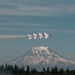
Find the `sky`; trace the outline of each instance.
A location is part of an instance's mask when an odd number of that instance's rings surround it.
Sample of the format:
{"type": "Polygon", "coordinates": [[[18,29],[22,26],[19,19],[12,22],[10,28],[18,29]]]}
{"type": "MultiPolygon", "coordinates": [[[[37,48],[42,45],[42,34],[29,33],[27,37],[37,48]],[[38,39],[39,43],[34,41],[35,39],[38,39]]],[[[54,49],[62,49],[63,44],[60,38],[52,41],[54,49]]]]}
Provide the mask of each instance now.
{"type": "Polygon", "coordinates": [[[42,33],[46,32],[52,35],[52,36],[47,39],[39,39],[33,40],[35,39],[30,40],[24,39],[26,38],[9,39],[0,39],[0,64],[2,64],[13,59],[14,58],[22,55],[28,50],[33,47],[38,46],[47,46],[51,48],[55,51],[61,55],[69,58],[73,60],[75,60],[75,0],[0,0],[0,35],[26,35],[35,33],[38,34],[39,32],[42,33]]]}

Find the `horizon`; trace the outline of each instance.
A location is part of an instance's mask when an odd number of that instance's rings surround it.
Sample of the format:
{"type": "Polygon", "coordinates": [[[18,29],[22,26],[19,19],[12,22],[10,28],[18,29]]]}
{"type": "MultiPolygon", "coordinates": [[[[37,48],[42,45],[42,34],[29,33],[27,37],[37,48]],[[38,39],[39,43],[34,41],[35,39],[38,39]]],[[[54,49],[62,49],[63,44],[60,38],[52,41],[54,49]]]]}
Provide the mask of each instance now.
{"type": "Polygon", "coordinates": [[[53,35],[50,37],[47,38],[49,39],[39,39],[33,40],[35,39],[29,40],[28,40],[24,38],[6,39],[0,39],[0,65],[14,58],[22,55],[28,50],[33,47],[38,46],[47,46],[51,48],[56,52],[61,55],[65,57],[67,57],[75,61],[75,7],[75,1],[73,0],[41,0],[23,0],[12,0],[0,0],[0,35],[26,35],[36,33],[37,35],[40,31],[40,33],[48,32],[46,33],[53,35]]]}

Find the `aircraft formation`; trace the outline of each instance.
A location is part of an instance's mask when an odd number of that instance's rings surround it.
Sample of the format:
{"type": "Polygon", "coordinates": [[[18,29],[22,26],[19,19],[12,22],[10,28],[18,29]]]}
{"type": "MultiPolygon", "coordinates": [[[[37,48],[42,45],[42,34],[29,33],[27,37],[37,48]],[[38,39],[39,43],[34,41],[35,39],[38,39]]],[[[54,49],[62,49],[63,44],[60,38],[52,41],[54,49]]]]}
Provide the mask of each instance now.
{"type": "Polygon", "coordinates": [[[39,39],[46,38],[47,39],[50,35],[51,37],[51,34],[47,34],[45,31],[42,35],[41,33],[37,34],[33,33],[32,35],[30,34],[29,33],[26,37],[26,39],[32,40],[30,39],[34,39],[41,38],[39,39]]]}

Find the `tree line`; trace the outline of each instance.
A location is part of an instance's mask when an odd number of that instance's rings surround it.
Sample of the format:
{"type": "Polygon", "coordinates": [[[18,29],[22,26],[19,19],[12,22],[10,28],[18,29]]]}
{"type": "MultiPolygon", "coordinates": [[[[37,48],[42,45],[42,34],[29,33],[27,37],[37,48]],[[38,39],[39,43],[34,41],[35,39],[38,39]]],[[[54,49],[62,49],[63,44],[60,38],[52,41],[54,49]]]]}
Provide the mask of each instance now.
{"type": "Polygon", "coordinates": [[[4,64],[6,65],[1,65],[0,68],[0,75],[75,75],[75,70],[70,70],[68,67],[65,71],[63,68],[58,69],[58,67],[56,66],[51,68],[47,67],[48,68],[43,68],[42,71],[35,70],[37,69],[35,68],[31,68],[29,67],[31,66],[27,65],[25,70],[24,66],[20,67],[16,65],[12,66],[13,65],[4,64]]]}

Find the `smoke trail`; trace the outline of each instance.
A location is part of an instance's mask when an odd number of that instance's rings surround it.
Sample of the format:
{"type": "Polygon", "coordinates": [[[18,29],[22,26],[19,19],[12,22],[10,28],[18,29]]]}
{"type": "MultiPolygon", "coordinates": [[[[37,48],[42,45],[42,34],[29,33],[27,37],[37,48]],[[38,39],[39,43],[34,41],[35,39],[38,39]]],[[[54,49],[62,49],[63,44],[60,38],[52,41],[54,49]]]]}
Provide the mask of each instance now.
{"type": "Polygon", "coordinates": [[[0,35],[0,39],[6,39],[17,38],[26,38],[26,36],[24,35],[0,35]]]}

